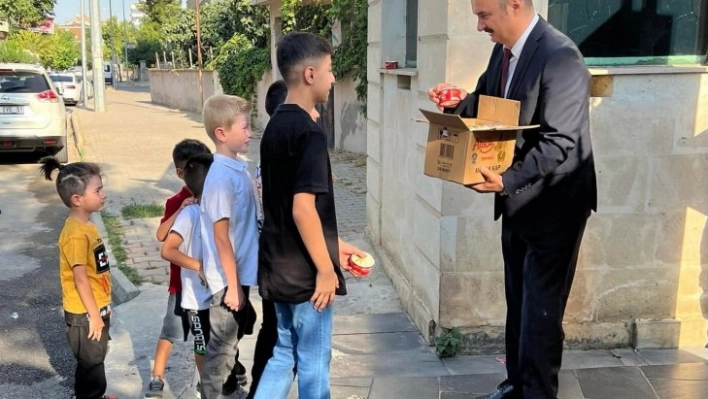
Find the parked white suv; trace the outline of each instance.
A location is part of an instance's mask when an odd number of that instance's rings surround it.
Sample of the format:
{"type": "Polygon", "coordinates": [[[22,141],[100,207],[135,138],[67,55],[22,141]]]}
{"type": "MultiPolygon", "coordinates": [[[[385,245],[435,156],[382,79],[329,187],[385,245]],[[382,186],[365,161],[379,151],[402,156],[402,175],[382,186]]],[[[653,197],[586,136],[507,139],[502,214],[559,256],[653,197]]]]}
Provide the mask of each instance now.
{"type": "Polygon", "coordinates": [[[43,151],[56,156],[63,163],[68,162],[67,145],[66,113],[64,103],[61,97],[61,89],[56,88],[43,67],[27,64],[0,63],[0,153],[7,152],[38,152],[43,151]]]}

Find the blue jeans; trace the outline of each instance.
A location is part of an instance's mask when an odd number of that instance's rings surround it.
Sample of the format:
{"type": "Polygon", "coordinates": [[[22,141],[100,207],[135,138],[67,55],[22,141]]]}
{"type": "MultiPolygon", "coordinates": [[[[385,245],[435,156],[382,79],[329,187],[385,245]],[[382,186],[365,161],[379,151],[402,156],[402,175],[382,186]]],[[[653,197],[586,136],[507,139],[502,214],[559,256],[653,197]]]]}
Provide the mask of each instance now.
{"type": "Polygon", "coordinates": [[[298,381],[298,397],[302,399],[330,399],[329,378],[330,374],[331,346],[333,311],[331,306],[318,313],[310,302],[295,304],[275,302],[278,328],[278,340],[272,356],[268,362],[257,389],[255,399],[286,399],[294,378],[293,369],[297,363],[298,381]]]}

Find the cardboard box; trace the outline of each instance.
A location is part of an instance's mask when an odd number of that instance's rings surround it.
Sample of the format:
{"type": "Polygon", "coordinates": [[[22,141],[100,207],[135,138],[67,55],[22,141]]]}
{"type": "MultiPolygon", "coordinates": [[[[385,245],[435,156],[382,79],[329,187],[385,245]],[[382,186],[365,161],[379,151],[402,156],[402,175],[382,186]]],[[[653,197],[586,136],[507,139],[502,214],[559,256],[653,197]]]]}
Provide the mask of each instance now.
{"type": "Polygon", "coordinates": [[[512,164],[518,130],[535,128],[539,126],[518,126],[520,111],[520,102],[496,97],[480,96],[477,119],[462,118],[457,115],[421,110],[430,125],[426,149],[424,172],[425,175],[466,185],[484,182],[484,178],[479,171],[482,166],[500,174],[508,169],[512,164]]]}

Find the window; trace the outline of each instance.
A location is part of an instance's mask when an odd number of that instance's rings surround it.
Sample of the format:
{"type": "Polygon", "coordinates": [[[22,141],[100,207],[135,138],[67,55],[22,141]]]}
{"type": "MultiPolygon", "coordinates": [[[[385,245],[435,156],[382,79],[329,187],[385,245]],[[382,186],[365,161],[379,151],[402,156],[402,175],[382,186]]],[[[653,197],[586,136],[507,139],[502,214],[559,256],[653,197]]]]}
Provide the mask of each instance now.
{"type": "Polygon", "coordinates": [[[708,0],[549,0],[548,19],[551,24],[567,35],[576,43],[586,59],[586,63],[591,66],[632,65],[665,65],[706,63],[708,51],[708,0]]]}
{"type": "Polygon", "coordinates": [[[418,14],[418,0],[406,0],[406,49],[405,66],[411,68],[417,68],[417,46],[418,36],[417,32],[418,14]]]}
{"type": "Polygon", "coordinates": [[[382,55],[382,68],[385,61],[398,61],[398,68],[417,68],[418,22],[418,0],[386,0],[382,2],[382,55]]]}

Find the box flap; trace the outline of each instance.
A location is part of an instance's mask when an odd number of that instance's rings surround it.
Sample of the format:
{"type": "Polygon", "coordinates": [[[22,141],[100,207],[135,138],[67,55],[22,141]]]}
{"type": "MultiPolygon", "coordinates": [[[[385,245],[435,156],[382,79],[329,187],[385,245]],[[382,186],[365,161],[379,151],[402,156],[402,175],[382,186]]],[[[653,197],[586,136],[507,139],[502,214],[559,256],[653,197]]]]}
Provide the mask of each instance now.
{"type": "MultiPolygon", "coordinates": [[[[435,124],[445,126],[451,129],[466,131],[468,130],[468,127],[460,116],[455,114],[448,114],[420,109],[420,110],[426,118],[431,124],[435,124]]],[[[518,119],[517,122],[518,125],[518,119]]]]}
{"type": "Polygon", "coordinates": [[[487,122],[497,123],[509,126],[519,126],[520,110],[521,103],[515,100],[511,100],[503,98],[480,95],[478,109],[478,119],[487,122]]]}

